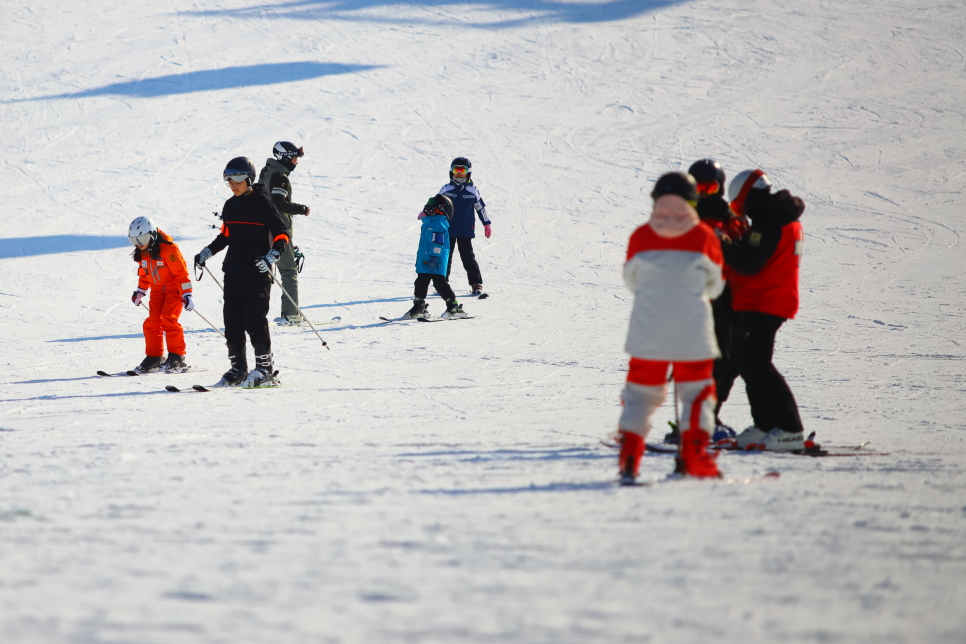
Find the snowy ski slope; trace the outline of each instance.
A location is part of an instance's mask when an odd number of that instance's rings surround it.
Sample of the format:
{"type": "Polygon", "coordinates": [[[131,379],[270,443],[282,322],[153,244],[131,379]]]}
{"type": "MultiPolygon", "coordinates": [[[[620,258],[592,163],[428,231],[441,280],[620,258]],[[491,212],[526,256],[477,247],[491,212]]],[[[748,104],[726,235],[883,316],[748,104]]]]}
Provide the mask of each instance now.
{"type": "MultiPolygon", "coordinates": [[[[966,159],[966,4],[941,0],[782,3],[775,0],[304,0],[259,4],[246,0],[56,2],[4,0],[0,68],[0,636],[4,644],[727,642],[966,642],[966,385],[963,344],[966,159]],[[826,458],[724,454],[720,468],[735,479],[779,469],[780,480],[754,485],[685,481],[632,490],[616,487],[616,454],[599,442],[615,429],[626,360],[622,350],[631,301],[619,275],[627,237],[648,216],[653,179],[710,155],[731,175],[755,166],[806,201],[802,313],[780,331],[776,359],[799,400],[805,425],[826,445],[868,445],[889,456],[826,458]],[[228,366],[222,339],[195,314],[183,313],[193,373],[102,379],[93,372],[129,370],[143,358],[142,311],[129,302],[137,277],[125,231],[135,216],[151,216],[191,257],[215,236],[216,212],[230,193],[219,178],[227,159],[246,154],[260,167],[279,138],[305,145],[306,155],[292,177],[295,200],[313,208],[294,230],[307,259],[300,290],[305,312],[317,322],[330,351],[307,329],[273,329],[273,346],[284,389],[169,394],[164,385],[212,384],[228,366]],[[450,158],[467,155],[493,221],[493,237],[475,242],[490,300],[473,300],[458,262],[451,280],[472,320],[454,324],[380,324],[410,307],[420,206],[444,183],[450,158]]],[[[220,322],[220,292],[208,276],[194,285],[198,312],[220,322]]],[[[738,429],[751,422],[740,385],[722,415],[738,429]]],[[[668,455],[647,456],[642,478],[660,480],[674,466],[668,455]]],[[[674,410],[667,404],[651,437],[660,439],[674,410]]]]}

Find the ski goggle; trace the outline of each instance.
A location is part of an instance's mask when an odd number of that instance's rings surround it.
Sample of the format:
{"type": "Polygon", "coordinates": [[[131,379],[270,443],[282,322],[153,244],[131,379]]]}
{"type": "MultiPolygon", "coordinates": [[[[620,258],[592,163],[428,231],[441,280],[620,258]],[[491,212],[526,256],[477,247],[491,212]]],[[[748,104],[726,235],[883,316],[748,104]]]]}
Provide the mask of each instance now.
{"type": "Polygon", "coordinates": [[[707,182],[697,183],[697,191],[699,195],[712,195],[717,194],[721,186],[717,181],[711,181],[707,182]]]}
{"type": "Polygon", "coordinates": [[[151,232],[129,238],[130,243],[135,246],[140,248],[144,248],[148,246],[152,240],[153,236],[151,232]]]}
{"type": "Polygon", "coordinates": [[[235,173],[229,174],[227,173],[223,175],[226,182],[230,180],[237,183],[241,183],[245,182],[249,179],[249,175],[246,173],[235,173]]]}
{"type": "Polygon", "coordinates": [[[299,157],[300,158],[304,156],[303,146],[294,151],[295,152],[286,150],[284,151],[279,151],[279,154],[284,157],[287,158],[299,157]]]}
{"type": "Polygon", "coordinates": [[[466,177],[469,171],[469,167],[464,165],[453,165],[451,169],[452,174],[457,177],[466,177]]]}

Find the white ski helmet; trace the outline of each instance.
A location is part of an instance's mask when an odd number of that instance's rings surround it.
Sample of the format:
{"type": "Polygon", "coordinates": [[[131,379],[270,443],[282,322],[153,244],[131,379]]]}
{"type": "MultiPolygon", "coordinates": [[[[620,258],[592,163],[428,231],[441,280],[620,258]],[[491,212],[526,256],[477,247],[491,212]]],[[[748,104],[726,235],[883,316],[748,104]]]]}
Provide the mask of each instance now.
{"type": "Polygon", "coordinates": [[[744,205],[748,195],[752,189],[763,189],[770,192],[771,184],[766,174],[760,169],[746,170],[737,174],[731,182],[728,189],[728,197],[731,209],[739,216],[744,215],[744,205]]]}
{"type": "Polygon", "coordinates": [[[149,218],[141,216],[137,218],[130,223],[128,236],[131,244],[143,250],[149,247],[157,237],[157,228],[149,218]]]}

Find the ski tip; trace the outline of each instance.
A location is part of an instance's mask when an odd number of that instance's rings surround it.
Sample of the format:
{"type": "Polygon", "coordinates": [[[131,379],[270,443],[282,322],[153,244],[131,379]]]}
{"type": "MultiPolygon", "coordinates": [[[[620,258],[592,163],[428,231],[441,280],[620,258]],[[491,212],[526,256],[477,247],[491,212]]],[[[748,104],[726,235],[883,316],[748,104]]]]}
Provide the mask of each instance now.
{"type": "Polygon", "coordinates": [[[165,386],[165,390],[170,392],[174,392],[176,393],[181,391],[180,389],[171,385],[165,386]]]}
{"type": "Polygon", "coordinates": [[[763,475],[765,479],[776,479],[780,478],[780,472],[776,471],[773,470],[768,472],[763,475]]]}
{"type": "Polygon", "coordinates": [[[199,392],[206,392],[210,391],[209,389],[201,385],[194,385],[193,384],[192,389],[199,392]]]}
{"type": "Polygon", "coordinates": [[[129,376],[137,376],[139,375],[138,372],[134,371],[126,371],[126,374],[129,376]]]}
{"type": "Polygon", "coordinates": [[[486,293],[483,293],[478,296],[478,299],[482,300],[483,299],[488,299],[489,297],[490,296],[486,293]]]}
{"type": "Polygon", "coordinates": [[[112,374],[107,373],[99,370],[95,373],[99,376],[104,377],[112,377],[112,374]]]}

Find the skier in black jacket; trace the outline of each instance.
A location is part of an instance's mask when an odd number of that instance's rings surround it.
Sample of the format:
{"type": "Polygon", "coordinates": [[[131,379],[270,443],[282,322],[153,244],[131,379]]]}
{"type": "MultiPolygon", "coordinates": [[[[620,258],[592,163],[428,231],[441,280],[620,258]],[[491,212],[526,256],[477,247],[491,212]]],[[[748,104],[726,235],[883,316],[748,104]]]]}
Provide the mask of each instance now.
{"type": "Polygon", "coordinates": [[[281,307],[281,317],[275,320],[280,325],[299,326],[303,321],[298,309],[298,265],[296,261],[293,230],[293,215],[310,215],[310,207],[292,202],[292,187],[288,176],[297,166],[300,158],[304,156],[303,148],[286,141],[278,141],[273,148],[274,159],[270,158],[266,160],[266,164],[259,174],[258,183],[264,184],[287,225],[286,230],[290,243],[279,259],[277,266],[281,279],[281,285],[292,299],[282,294],[281,307]]]}
{"type": "Polygon", "coordinates": [[[225,202],[221,218],[223,222],[219,235],[195,257],[195,266],[202,266],[212,256],[227,247],[223,268],[224,272],[224,324],[231,368],[216,386],[268,387],[279,384],[275,376],[267,317],[270,301],[271,269],[289,244],[285,223],[271,199],[264,185],[255,183],[255,168],[247,157],[237,157],[229,162],[224,171],[224,178],[234,195],[225,202]],[[245,336],[246,330],[254,348],[256,368],[248,373],[245,336]]]}

